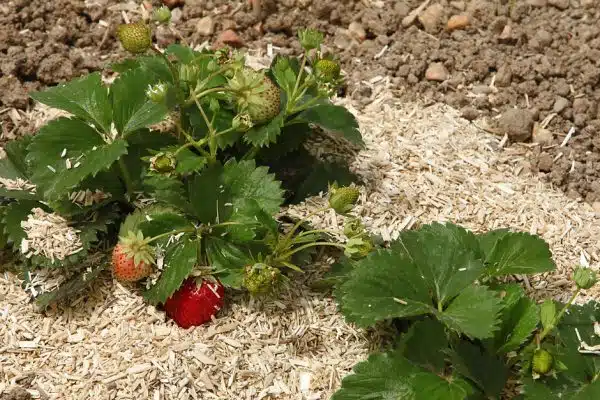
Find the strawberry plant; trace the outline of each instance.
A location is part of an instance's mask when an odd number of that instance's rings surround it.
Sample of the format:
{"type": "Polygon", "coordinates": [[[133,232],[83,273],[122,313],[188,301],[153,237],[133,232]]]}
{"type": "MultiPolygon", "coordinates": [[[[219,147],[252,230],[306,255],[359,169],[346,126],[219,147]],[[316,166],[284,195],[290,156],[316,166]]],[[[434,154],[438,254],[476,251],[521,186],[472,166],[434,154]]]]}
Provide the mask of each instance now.
{"type": "MultiPolygon", "coordinates": [[[[330,184],[348,185],[356,180],[345,164],[322,161],[309,148],[314,139],[345,142],[350,146],[364,146],[356,120],[348,110],[330,101],[342,81],[337,62],[320,51],[322,34],[308,29],[298,35],[305,52],[299,57],[276,57],[267,70],[254,70],[246,65],[244,54],[225,48],[198,51],[178,43],[162,51],[151,44],[152,24],[140,21],[120,26],[116,34],[124,48],[135,56],[110,67],[118,76],[108,85],[97,72],[31,95],[36,101],[69,113],[47,123],[34,135],[8,143],[0,163],[0,242],[15,251],[26,280],[39,268],[55,269],[68,278],[58,289],[38,295],[36,301],[42,308],[88,286],[109,264],[115,277],[123,282],[145,282],[144,296],[152,305],[169,302],[168,314],[186,326],[208,320],[214,312],[196,304],[201,296],[210,306],[220,306],[222,300],[209,299],[208,290],[221,285],[236,289],[247,289],[254,295],[272,294],[287,280],[289,271],[302,271],[301,264],[307,253],[319,246],[347,248],[333,241],[327,232],[307,229],[303,219],[290,228],[277,219],[283,206],[328,190],[330,184]],[[181,311],[181,303],[199,311],[193,316],[181,311]],[[315,72],[326,58],[329,73],[315,72]],[[112,261],[98,262],[98,255],[108,255],[112,251],[112,261]]],[[[349,210],[358,197],[356,187],[347,187],[345,200],[336,199],[336,206],[349,210]]],[[[168,23],[169,11],[162,9],[155,14],[156,23],[168,23]]]]}
{"type": "Polygon", "coordinates": [[[341,388],[333,395],[332,400],[379,399],[499,399],[503,398],[538,399],[600,399],[600,309],[595,301],[582,306],[572,304],[582,289],[588,289],[596,283],[596,274],[588,268],[579,267],[572,276],[577,288],[566,305],[548,299],[540,305],[527,296],[522,287],[505,279],[508,275],[542,273],[556,269],[548,246],[540,237],[501,229],[482,234],[475,234],[455,225],[434,223],[403,234],[387,248],[378,250],[357,261],[344,261],[338,265],[332,278],[340,308],[347,320],[365,328],[389,322],[399,333],[388,350],[368,356],[367,360],[356,365],[353,373],[344,378],[341,388]]]}

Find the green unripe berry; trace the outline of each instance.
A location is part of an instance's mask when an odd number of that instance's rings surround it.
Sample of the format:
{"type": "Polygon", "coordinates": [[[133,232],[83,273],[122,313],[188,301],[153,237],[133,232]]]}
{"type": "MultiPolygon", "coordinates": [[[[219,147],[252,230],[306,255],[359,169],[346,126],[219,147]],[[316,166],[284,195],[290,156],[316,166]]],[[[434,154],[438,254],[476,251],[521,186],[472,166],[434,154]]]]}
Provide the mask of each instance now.
{"type": "Polygon", "coordinates": [[[151,159],[151,169],[157,172],[165,174],[172,172],[175,170],[177,162],[175,156],[171,153],[164,153],[159,153],[151,159]]]}
{"type": "Polygon", "coordinates": [[[360,192],[357,188],[353,187],[342,187],[340,188],[332,189],[329,198],[329,205],[339,214],[346,214],[352,210],[357,202],[359,198],[360,192]]]}
{"type": "Polygon", "coordinates": [[[537,349],[534,354],[533,359],[532,368],[535,373],[542,375],[546,374],[552,369],[553,363],[553,358],[551,354],[547,351],[543,349],[537,349]]]}
{"type": "Polygon", "coordinates": [[[120,25],[117,30],[117,36],[124,49],[134,54],[140,54],[148,50],[152,44],[151,28],[142,21],[138,21],[138,22],[120,25]]]}
{"type": "Polygon", "coordinates": [[[589,268],[580,267],[575,270],[572,278],[575,282],[578,288],[583,289],[588,289],[594,286],[597,282],[597,274],[589,268]]]}
{"type": "Polygon", "coordinates": [[[153,19],[158,22],[161,23],[166,24],[170,22],[172,16],[171,12],[169,8],[165,6],[162,6],[154,11],[153,15],[153,19]]]}

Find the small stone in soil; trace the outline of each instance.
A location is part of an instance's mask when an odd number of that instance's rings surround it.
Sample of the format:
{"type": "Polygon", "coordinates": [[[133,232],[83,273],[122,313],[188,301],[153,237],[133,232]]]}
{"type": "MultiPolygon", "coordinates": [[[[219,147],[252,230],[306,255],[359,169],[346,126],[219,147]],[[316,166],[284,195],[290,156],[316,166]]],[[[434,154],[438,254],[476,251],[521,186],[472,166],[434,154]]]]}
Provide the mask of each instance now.
{"type": "Polygon", "coordinates": [[[553,112],[558,113],[562,112],[564,109],[568,107],[569,103],[569,101],[565,98],[561,96],[557,96],[553,106],[553,112]]]}
{"type": "Polygon", "coordinates": [[[550,172],[552,169],[553,162],[553,158],[549,153],[545,152],[544,152],[542,153],[541,153],[538,159],[538,169],[543,172],[550,172]]]}
{"type": "Polygon", "coordinates": [[[447,30],[451,31],[459,29],[463,29],[469,25],[469,19],[468,15],[453,15],[448,21],[447,26],[447,30]]]}
{"type": "Polygon", "coordinates": [[[551,131],[540,126],[536,126],[538,127],[534,127],[532,135],[532,142],[537,143],[543,146],[547,146],[551,144],[552,144],[553,139],[553,135],[551,131]]]}
{"type": "Polygon", "coordinates": [[[527,4],[532,6],[535,7],[546,7],[547,3],[547,0],[527,0],[527,4]]]}
{"type": "Polygon", "coordinates": [[[495,77],[495,81],[494,82],[496,87],[506,87],[510,86],[512,78],[512,71],[510,65],[511,64],[505,63],[499,69],[495,77]]]}
{"type": "Polygon", "coordinates": [[[479,113],[475,108],[467,106],[468,107],[464,107],[461,111],[461,117],[469,121],[472,121],[478,118],[479,114],[479,113]]]}
{"type": "Polygon", "coordinates": [[[351,37],[359,41],[364,41],[366,38],[366,32],[362,25],[357,22],[353,22],[349,24],[348,31],[351,37]]]}
{"type": "Polygon", "coordinates": [[[448,77],[448,72],[442,63],[431,63],[427,69],[425,73],[425,79],[433,81],[445,81],[448,77]]]}
{"type": "Polygon", "coordinates": [[[512,142],[523,142],[529,139],[532,134],[533,123],[534,123],[532,115],[527,110],[517,109],[507,109],[501,116],[498,121],[498,127],[501,134],[507,134],[509,138],[512,142]]]}
{"type": "Polygon", "coordinates": [[[236,48],[243,47],[244,44],[242,40],[236,32],[230,29],[229,29],[222,32],[217,39],[215,46],[219,47],[224,44],[229,45],[236,48]]]}
{"type": "Polygon", "coordinates": [[[418,21],[422,24],[425,31],[429,33],[435,33],[437,30],[442,18],[444,7],[440,4],[435,4],[430,6],[418,16],[418,21]]]}
{"type": "Polygon", "coordinates": [[[564,10],[568,8],[570,3],[570,0],[549,0],[549,4],[561,10],[564,10]]]}
{"type": "Polygon", "coordinates": [[[196,25],[196,32],[201,35],[204,36],[209,36],[213,34],[214,32],[214,27],[215,25],[213,19],[209,16],[205,16],[198,21],[196,25]]]}

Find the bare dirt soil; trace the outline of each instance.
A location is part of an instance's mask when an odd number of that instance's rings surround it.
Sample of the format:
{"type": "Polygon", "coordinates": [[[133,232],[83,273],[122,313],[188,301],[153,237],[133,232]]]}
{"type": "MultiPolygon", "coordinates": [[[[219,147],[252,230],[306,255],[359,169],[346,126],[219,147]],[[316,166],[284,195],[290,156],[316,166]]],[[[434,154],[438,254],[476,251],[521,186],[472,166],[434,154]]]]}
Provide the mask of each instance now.
{"type": "MultiPolygon", "coordinates": [[[[571,195],[600,205],[600,107],[600,0],[482,0],[460,1],[432,0],[349,0],[341,1],[285,0],[236,1],[222,0],[186,0],[174,10],[174,26],[187,41],[197,44],[215,40],[223,30],[233,29],[248,48],[264,48],[268,42],[285,51],[299,51],[295,36],[299,28],[312,27],[326,32],[328,48],[339,55],[349,79],[349,93],[366,105],[372,96],[369,86],[360,83],[377,76],[391,76],[402,97],[410,100],[421,99],[427,102],[444,102],[460,110],[464,118],[471,120],[486,117],[494,119],[512,107],[529,111],[505,116],[511,124],[524,127],[524,132],[511,135],[512,139],[529,140],[534,122],[543,122],[552,135],[543,145],[529,147],[532,171],[538,171],[571,195]],[[560,146],[571,127],[573,133],[565,146],[560,146]]],[[[0,5],[0,112],[9,108],[25,109],[29,103],[27,93],[103,67],[109,62],[124,56],[115,40],[114,29],[122,20],[121,11],[138,12],[141,6],[132,2],[109,0],[11,0],[0,5]]],[[[27,124],[16,124],[6,111],[1,116],[3,137],[8,138],[28,130],[27,124]]],[[[164,27],[155,31],[155,40],[161,47],[177,40],[177,35],[164,27]]]]}

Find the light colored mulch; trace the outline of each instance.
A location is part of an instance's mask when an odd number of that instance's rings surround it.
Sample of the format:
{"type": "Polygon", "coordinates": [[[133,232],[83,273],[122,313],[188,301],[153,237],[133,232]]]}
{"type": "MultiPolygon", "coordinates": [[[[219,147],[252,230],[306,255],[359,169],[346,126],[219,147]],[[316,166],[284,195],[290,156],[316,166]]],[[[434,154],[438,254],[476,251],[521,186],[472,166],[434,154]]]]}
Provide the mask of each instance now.
{"type": "MultiPolygon", "coordinates": [[[[355,362],[364,358],[370,345],[364,334],[349,326],[336,311],[335,302],[298,284],[281,299],[262,308],[237,297],[214,323],[185,332],[165,320],[164,315],[125,287],[108,279],[100,281],[92,292],[45,315],[36,314],[14,275],[0,275],[0,395],[17,383],[29,389],[38,399],[328,399],[355,362]]],[[[597,268],[600,243],[598,216],[589,205],[569,199],[533,176],[524,157],[527,148],[519,145],[504,150],[497,145],[500,141],[458,117],[457,112],[443,105],[422,108],[415,104],[398,104],[387,90],[384,80],[374,84],[373,102],[359,113],[350,101],[345,102],[358,115],[367,146],[359,155],[354,167],[367,181],[358,211],[370,229],[388,239],[394,239],[401,230],[432,221],[452,221],[477,231],[505,227],[541,234],[550,244],[559,268],[556,272],[533,278],[525,282],[536,295],[566,296],[571,287],[567,277],[571,268],[583,261],[597,268]]],[[[342,227],[342,220],[332,213],[312,219],[317,226],[342,227]]],[[[291,210],[291,214],[301,215],[324,201],[316,198],[291,210]]]]}

